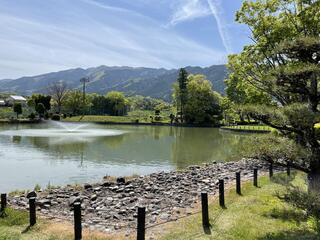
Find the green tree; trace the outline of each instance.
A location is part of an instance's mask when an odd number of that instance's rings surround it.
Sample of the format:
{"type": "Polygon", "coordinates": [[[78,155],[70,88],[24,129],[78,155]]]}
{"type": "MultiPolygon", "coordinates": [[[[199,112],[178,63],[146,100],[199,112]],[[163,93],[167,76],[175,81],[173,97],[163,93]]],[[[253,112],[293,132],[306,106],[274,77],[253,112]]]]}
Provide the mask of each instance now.
{"type": "Polygon", "coordinates": [[[106,114],[110,114],[111,113],[110,104],[108,100],[107,100],[105,96],[97,95],[95,96],[93,96],[92,101],[91,111],[95,114],[102,115],[106,114]]]}
{"type": "Polygon", "coordinates": [[[90,97],[86,97],[85,100],[85,105],[83,105],[83,94],[81,91],[77,90],[73,91],[69,91],[66,96],[66,98],[64,102],[64,105],[66,109],[69,113],[76,114],[80,114],[82,113],[90,107],[91,101],[90,103],[91,98],[90,97]]]}
{"type": "Polygon", "coordinates": [[[241,122],[243,122],[245,117],[249,117],[244,115],[242,109],[243,106],[253,104],[263,104],[270,105],[272,104],[272,100],[271,96],[257,88],[248,82],[247,79],[244,79],[243,76],[239,75],[237,70],[242,68],[242,66],[237,60],[237,55],[229,55],[229,61],[228,68],[230,71],[230,73],[225,81],[226,87],[226,94],[228,98],[231,102],[230,106],[233,109],[227,109],[226,113],[230,112],[229,110],[234,111],[239,117],[241,122]]]}
{"type": "Polygon", "coordinates": [[[122,116],[127,114],[127,110],[129,106],[129,103],[122,92],[112,91],[108,93],[107,92],[106,98],[109,102],[112,110],[111,115],[118,116],[122,116]]]}
{"type": "Polygon", "coordinates": [[[184,112],[187,99],[188,92],[187,91],[188,74],[187,71],[183,68],[181,68],[177,79],[177,84],[174,86],[175,90],[175,97],[174,95],[175,100],[175,104],[177,108],[177,114],[180,115],[180,119],[182,123],[184,120],[184,112]]]}
{"type": "Polygon", "coordinates": [[[240,54],[231,57],[229,64],[234,74],[270,97],[276,102],[278,106],[270,106],[263,104],[247,107],[246,112],[253,118],[259,120],[281,132],[284,137],[294,139],[297,147],[301,146],[309,153],[302,157],[302,161],[291,161],[289,156],[277,159],[269,158],[269,161],[275,161],[281,164],[288,164],[309,174],[309,189],[320,190],[320,144],[314,126],[320,119],[318,108],[320,97],[319,87],[320,35],[320,1],[310,0],[258,0],[254,2],[244,1],[241,10],[237,12],[236,18],[238,22],[248,25],[252,32],[253,44],[246,46],[240,54]]]}
{"type": "Polygon", "coordinates": [[[33,94],[30,99],[29,99],[27,104],[28,104],[29,107],[35,107],[40,103],[42,103],[47,111],[49,111],[51,108],[51,96],[44,95],[40,94],[33,94]]]}
{"type": "Polygon", "coordinates": [[[36,112],[38,113],[40,117],[43,117],[46,111],[46,109],[43,103],[38,103],[35,108],[36,112]]]}
{"type": "Polygon", "coordinates": [[[205,75],[189,75],[188,79],[187,88],[187,93],[185,105],[184,110],[184,115],[186,122],[191,123],[218,123],[219,120],[221,120],[222,112],[221,108],[220,103],[221,96],[216,92],[212,90],[212,85],[210,81],[206,79],[205,75]]]}
{"type": "Polygon", "coordinates": [[[21,113],[22,115],[22,107],[21,103],[14,103],[13,107],[13,111],[17,114],[17,120],[19,116],[21,113]]]}

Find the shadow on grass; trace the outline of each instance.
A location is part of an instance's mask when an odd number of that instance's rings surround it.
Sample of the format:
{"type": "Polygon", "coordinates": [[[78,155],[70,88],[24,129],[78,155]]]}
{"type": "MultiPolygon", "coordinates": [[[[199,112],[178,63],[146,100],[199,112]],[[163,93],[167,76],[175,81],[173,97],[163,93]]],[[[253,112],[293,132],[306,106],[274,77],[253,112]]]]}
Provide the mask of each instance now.
{"type": "Polygon", "coordinates": [[[20,233],[24,234],[30,231],[31,230],[31,226],[27,226],[26,229],[25,229],[20,233]]]}
{"type": "Polygon", "coordinates": [[[309,231],[306,231],[299,230],[295,231],[285,231],[278,233],[269,233],[266,235],[262,237],[258,238],[258,240],[319,240],[320,238],[320,237],[317,233],[309,231]]]}
{"type": "Polygon", "coordinates": [[[280,173],[276,175],[272,176],[271,181],[274,183],[279,184],[283,186],[289,186],[295,178],[297,174],[297,172],[296,171],[292,171],[290,176],[286,176],[288,175],[285,173],[280,173]]]}
{"type": "Polygon", "coordinates": [[[296,210],[292,209],[274,209],[269,213],[265,214],[262,216],[276,219],[280,219],[286,221],[291,221],[295,222],[299,224],[302,222],[303,222],[307,221],[308,217],[303,211],[296,210]]]}
{"type": "Polygon", "coordinates": [[[8,216],[5,210],[1,210],[0,213],[0,218],[4,218],[8,216]]]}
{"type": "Polygon", "coordinates": [[[212,225],[210,223],[209,227],[203,226],[203,230],[206,235],[211,235],[212,234],[211,229],[212,225]]]}

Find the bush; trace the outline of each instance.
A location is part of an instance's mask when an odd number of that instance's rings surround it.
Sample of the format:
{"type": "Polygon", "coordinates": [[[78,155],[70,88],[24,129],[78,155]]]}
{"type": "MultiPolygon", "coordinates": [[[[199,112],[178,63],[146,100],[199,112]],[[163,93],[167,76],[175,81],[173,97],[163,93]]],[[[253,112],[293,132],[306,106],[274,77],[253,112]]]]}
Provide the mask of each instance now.
{"type": "Polygon", "coordinates": [[[34,120],[36,116],[35,113],[31,113],[28,117],[30,120],[34,120]]]}
{"type": "Polygon", "coordinates": [[[154,118],[155,121],[161,121],[162,117],[160,115],[156,115],[154,118]]]}
{"type": "Polygon", "coordinates": [[[294,186],[289,186],[286,193],[282,195],[278,195],[279,198],[284,201],[304,211],[313,223],[313,227],[319,234],[320,232],[320,210],[319,212],[320,206],[320,195],[319,193],[311,192],[306,191],[298,187],[294,186]]]}
{"type": "Polygon", "coordinates": [[[56,121],[60,121],[60,115],[58,114],[53,114],[51,118],[51,120],[56,121]]]}

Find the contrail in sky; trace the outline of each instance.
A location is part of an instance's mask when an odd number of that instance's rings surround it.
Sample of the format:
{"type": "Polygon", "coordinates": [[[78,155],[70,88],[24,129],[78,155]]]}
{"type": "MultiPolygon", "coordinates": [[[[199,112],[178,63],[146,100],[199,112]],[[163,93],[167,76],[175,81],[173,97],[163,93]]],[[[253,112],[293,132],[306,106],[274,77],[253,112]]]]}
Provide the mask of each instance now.
{"type": "Polygon", "coordinates": [[[208,4],[213,15],[216,21],[220,37],[227,52],[229,54],[233,52],[232,49],[231,42],[230,38],[228,34],[227,25],[224,19],[223,15],[223,11],[220,0],[207,0],[208,4]]]}

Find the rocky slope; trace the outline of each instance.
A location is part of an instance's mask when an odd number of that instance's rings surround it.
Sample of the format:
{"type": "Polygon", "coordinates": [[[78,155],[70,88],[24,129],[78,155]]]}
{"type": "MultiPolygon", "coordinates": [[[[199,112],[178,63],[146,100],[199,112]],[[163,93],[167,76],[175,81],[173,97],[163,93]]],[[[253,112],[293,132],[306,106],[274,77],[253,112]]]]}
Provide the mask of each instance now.
{"type": "MultiPolygon", "coordinates": [[[[137,207],[142,205],[146,207],[146,225],[151,226],[157,223],[162,222],[172,221],[178,218],[192,213],[192,210],[196,205],[199,200],[201,192],[207,192],[211,195],[218,193],[218,179],[224,179],[227,186],[235,180],[235,173],[241,170],[241,175],[242,181],[252,179],[254,168],[259,168],[259,174],[266,172],[268,168],[265,164],[252,160],[242,160],[237,162],[221,163],[212,163],[201,166],[191,166],[187,169],[183,171],[162,172],[140,177],[125,182],[123,178],[117,179],[119,182],[106,181],[94,184],[86,184],[82,187],[67,186],[48,190],[38,193],[37,203],[39,212],[43,215],[72,221],[73,217],[72,206],[74,202],[80,202],[83,210],[83,218],[84,226],[97,230],[110,233],[116,230],[125,230],[129,232],[135,231],[136,225],[137,207]]],[[[26,195],[17,195],[9,198],[9,203],[14,207],[24,209],[28,207],[28,200],[26,195]]]]}

